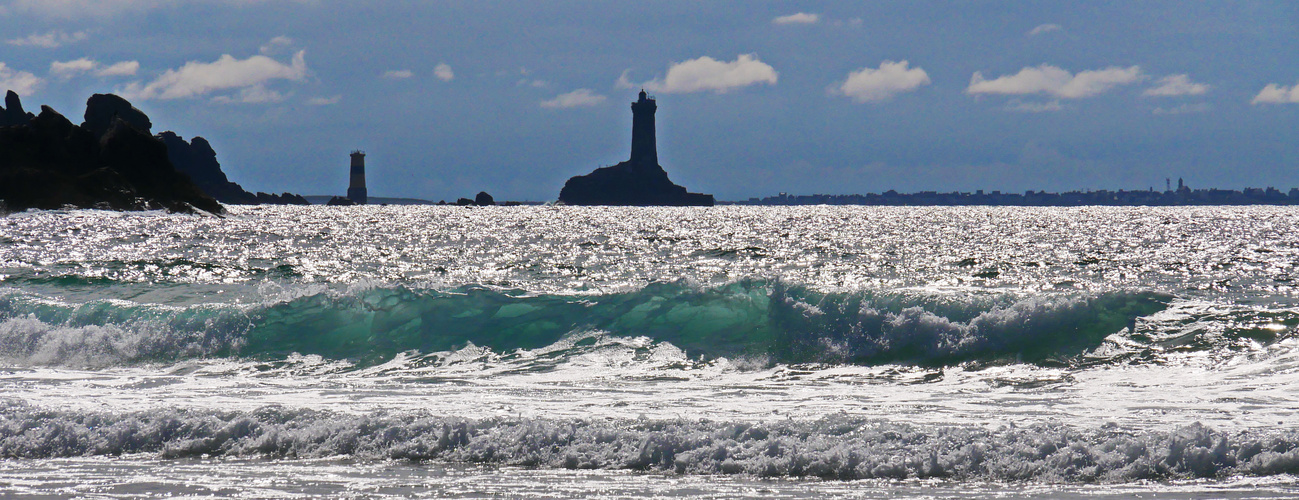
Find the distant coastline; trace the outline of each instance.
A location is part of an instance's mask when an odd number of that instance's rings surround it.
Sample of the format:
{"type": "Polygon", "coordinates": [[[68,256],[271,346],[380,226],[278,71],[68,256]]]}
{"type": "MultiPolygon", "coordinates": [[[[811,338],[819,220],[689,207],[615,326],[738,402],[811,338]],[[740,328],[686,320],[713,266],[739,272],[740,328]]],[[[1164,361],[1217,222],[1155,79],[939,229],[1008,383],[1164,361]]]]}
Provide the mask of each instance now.
{"type": "MultiPolygon", "coordinates": [[[[430,205],[449,204],[454,205],[454,203],[442,202],[417,198],[393,197],[375,197],[372,196],[368,198],[368,205],[430,205]]],[[[324,205],[335,196],[329,195],[307,195],[303,197],[314,205],[324,205]]],[[[542,205],[546,202],[525,201],[520,202],[508,202],[512,204],[523,205],[542,205]]]]}
{"type": "Polygon", "coordinates": [[[1272,187],[1262,188],[1247,188],[1242,191],[1222,189],[1193,189],[1183,187],[1176,190],[1156,191],[1096,190],[1055,193],[1040,191],[1026,191],[1022,193],[1004,193],[1000,191],[950,192],[923,191],[914,193],[899,193],[892,190],[881,193],[834,195],[823,194],[803,195],[782,194],[760,198],[752,198],[742,201],[719,201],[718,205],[747,205],[770,206],[812,205],[931,206],[1195,206],[1218,205],[1299,205],[1299,188],[1292,188],[1286,193],[1272,187]]]}

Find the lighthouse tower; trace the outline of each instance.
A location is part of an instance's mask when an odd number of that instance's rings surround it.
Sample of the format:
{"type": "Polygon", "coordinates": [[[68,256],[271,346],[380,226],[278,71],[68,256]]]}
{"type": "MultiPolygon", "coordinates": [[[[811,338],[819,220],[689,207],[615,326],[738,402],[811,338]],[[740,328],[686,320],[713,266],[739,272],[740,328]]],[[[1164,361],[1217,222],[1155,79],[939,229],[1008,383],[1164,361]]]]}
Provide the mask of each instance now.
{"type": "Polygon", "coordinates": [[[639,99],[631,104],[633,116],[631,155],[629,161],[634,169],[655,169],[659,167],[656,148],[655,125],[655,114],[657,107],[655,99],[648,97],[643,88],[639,93],[639,99]]]}
{"type": "Polygon", "coordinates": [[[359,150],[355,150],[350,155],[351,159],[350,174],[350,183],[347,193],[347,198],[358,204],[366,204],[368,199],[365,177],[365,153],[359,150]]]}

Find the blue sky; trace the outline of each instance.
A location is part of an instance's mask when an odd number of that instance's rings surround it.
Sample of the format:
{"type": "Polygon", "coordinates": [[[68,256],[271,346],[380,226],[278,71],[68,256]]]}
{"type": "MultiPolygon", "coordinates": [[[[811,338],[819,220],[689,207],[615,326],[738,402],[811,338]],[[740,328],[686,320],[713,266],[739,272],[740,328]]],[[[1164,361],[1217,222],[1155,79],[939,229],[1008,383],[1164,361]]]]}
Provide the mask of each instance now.
{"type": "Polygon", "coordinates": [[[553,200],[567,178],[628,157],[632,100],[642,85],[658,97],[659,160],[677,183],[727,199],[790,193],[986,190],[1162,189],[1165,178],[1183,177],[1193,187],[1299,187],[1299,2],[935,2],[565,2],[253,0],[0,0],[0,86],[20,91],[29,110],[46,103],[78,122],[90,93],[118,92],[151,116],[156,128],[211,140],[229,177],[251,190],[340,195],[346,188],[349,150],[366,149],[371,195],[450,199],[486,190],[498,199],[553,200]]]}

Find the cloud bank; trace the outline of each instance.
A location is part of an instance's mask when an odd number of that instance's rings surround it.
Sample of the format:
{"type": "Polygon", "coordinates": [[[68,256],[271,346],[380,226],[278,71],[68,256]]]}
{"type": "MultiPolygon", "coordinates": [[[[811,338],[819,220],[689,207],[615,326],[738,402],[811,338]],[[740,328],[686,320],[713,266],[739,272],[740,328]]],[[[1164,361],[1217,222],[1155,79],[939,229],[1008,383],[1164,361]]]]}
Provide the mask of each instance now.
{"type": "Polygon", "coordinates": [[[605,101],[607,97],[594,93],[591,89],[582,88],[567,93],[561,94],[552,99],[540,102],[540,106],[544,108],[556,109],[567,108],[595,106],[605,101]]]}
{"type": "Polygon", "coordinates": [[[210,63],[192,61],[177,69],[169,70],[148,84],[132,83],[121,92],[129,99],[170,99],[187,98],[206,95],[213,92],[236,89],[241,91],[238,96],[225,98],[242,102],[273,102],[263,85],[273,80],[302,81],[306,76],[305,51],[298,51],[288,65],[262,55],[257,55],[241,60],[227,54],[210,63]]]}
{"type": "Polygon", "coordinates": [[[1015,95],[1043,94],[1069,99],[1091,97],[1105,92],[1115,87],[1140,81],[1145,78],[1138,65],[1125,68],[1114,66],[1098,70],[1080,71],[1076,75],[1055,66],[1044,64],[1036,67],[1027,67],[1015,74],[1002,76],[991,80],[985,79],[981,72],[974,72],[966,92],[970,94],[992,94],[1015,95]]]}
{"type": "Polygon", "coordinates": [[[35,94],[38,87],[43,83],[42,79],[29,72],[13,70],[4,63],[0,62],[0,90],[11,90],[23,96],[29,96],[35,94]]]}
{"type": "Polygon", "coordinates": [[[122,61],[105,67],[96,61],[86,58],[65,62],[55,61],[50,64],[50,75],[65,80],[84,74],[93,72],[98,77],[134,76],[138,70],[140,65],[137,61],[122,61]]]}
{"type": "Polygon", "coordinates": [[[29,46],[43,48],[55,48],[84,40],[88,37],[87,32],[83,31],[74,32],[70,34],[65,32],[57,30],[42,34],[33,34],[22,38],[7,40],[6,44],[17,46],[29,46]]]}
{"type": "Polygon", "coordinates": [[[850,73],[846,79],[835,88],[833,92],[849,97],[858,103],[888,100],[900,93],[913,91],[920,87],[931,83],[929,76],[922,68],[908,68],[908,61],[895,62],[885,60],[876,68],[866,67],[850,73]]]}
{"type": "MultiPolygon", "coordinates": [[[[721,94],[733,89],[763,83],[775,85],[779,74],[771,66],[761,61],[753,54],[741,54],[732,62],[719,61],[706,56],[678,63],[673,63],[669,68],[665,77],[645,82],[641,86],[647,90],[664,93],[687,93],[709,91],[721,94]]],[[[625,78],[620,78],[619,85],[624,85],[628,83],[625,78]]]]}
{"type": "Polygon", "coordinates": [[[100,69],[96,73],[97,76],[105,77],[116,76],[134,76],[138,71],[140,64],[136,61],[122,61],[100,69]]]}
{"type": "Polygon", "coordinates": [[[800,12],[794,14],[776,17],[772,20],[772,24],[778,25],[801,24],[817,24],[820,20],[820,15],[813,13],[808,13],[800,12]]]}
{"type": "Polygon", "coordinates": [[[1202,95],[1208,92],[1211,87],[1206,84],[1192,82],[1187,74],[1174,74],[1159,79],[1156,86],[1146,90],[1143,95],[1147,96],[1168,97],[1198,95],[1202,95]]]}
{"type": "Polygon", "coordinates": [[[1263,104],[1286,104],[1299,103],[1299,84],[1288,87],[1273,83],[1270,83],[1256,95],[1250,103],[1256,105],[1263,104]]]}

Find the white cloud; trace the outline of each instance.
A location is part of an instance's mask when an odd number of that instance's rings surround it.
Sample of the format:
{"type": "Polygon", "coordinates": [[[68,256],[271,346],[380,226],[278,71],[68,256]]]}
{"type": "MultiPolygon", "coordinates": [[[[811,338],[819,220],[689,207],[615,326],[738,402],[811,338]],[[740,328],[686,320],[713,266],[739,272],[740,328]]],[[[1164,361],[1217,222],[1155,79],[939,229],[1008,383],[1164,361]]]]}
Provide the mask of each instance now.
{"type": "MultiPolygon", "coordinates": [[[[454,77],[454,73],[451,67],[445,63],[440,63],[434,67],[434,76],[439,79],[445,82],[451,81],[454,77]]],[[[523,70],[525,75],[527,70],[523,70]]]]}
{"type": "Polygon", "coordinates": [[[65,62],[55,61],[50,64],[50,75],[65,80],[87,73],[93,72],[98,77],[130,76],[135,75],[139,68],[139,63],[135,61],[123,61],[103,68],[99,62],[86,58],[65,62]]]}
{"type": "Polygon", "coordinates": [[[393,79],[405,79],[413,77],[413,72],[410,70],[390,70],[385,72],[381,76],[382,78],[393,79]]]}
{"type": "Polygon", "coordinates": [[[673,64],[669,67],[666,77],[641,84],[647,90],[665,93],[685,93],[705,91],[723,93],[732,89],[762,83],[777,84],[778,73],[771,66],[757,59],[754,54],[741,54],[732,62],[719,61],[706,56],[673,64]]]}
{"type": "Polygon", "coordinates": [[[94,70],[98,65],[98,63],[87,58],[82,58],[76,60],[64,62],[56,61],[52,62],[50,66],[50,73],[51,75],[65,80],[84,73],[94,70]]]}
{"type": "Polygon", "coordinates": [[[772,21],[772,23],[777,25],[798,24],[815,24],[819,22],[820,16],[815,13],[806,13],[800,12],[794,14],[776,17],[772,21]]]}
{"type": "Polygon", "coordinates": [[[103,68],[96,72],[96,75],[101,77],[124,76],[132,76],[136,74],[140,66],[139,61],[122,61],[103,68]]]}
{"type": "Polygon", "coordinates": [[[831,91],[850,97],[858,103],[887,100],[900,93],[913,91],[920,87],[931,83],[929,76],[922,68],[908,68],[908,61],[895,62],[886,60],[881,63],[878,69],[868,67],[849,73],[848,78],[831,91]]]}
{"type": "Polygon", "coordinates": [[[598,105],[606,100],[606,96],[597,94],[590,89],[582,88],[567,93],[561,94],[552,99],[540,102],[541,107],[554,109],[559,108],[563,108],[586,107],[598,105]]]}
{"type": "Polygon", "coordinates": [[[259,47],[259,52],[265,55],[273,55],[281,50],[291,46],[293,43],[293,39],[287,36],[281,35],[273,38],[266,44],[259,47]]]}
{"type": "MultiPolygon", "coordinates": [[[[300,81],[306,77],[305,51],[297,51],[290,64],[284,64],[265,56],[257,55],[241,60],[227,54],[210,63],[191,61],[178,69],[170,70],[144,86],[137,82],[128,85],[121,93],[132,99],[170,99],[194,97],[218,91],[234,89],[248,89],[275,80],[300,81]]],[[[239,99],[247,97],[241,92],[239,99]]],[[[255,94],[258,90],[249,90],[255,94]]]]}
{"type": "Polygon", "coordinates": [[[637,87],[635,83],[631,82],[629,77],[631,69],[625,69],[620,75],[618,79],[614,82],[614,87],[620,89],[633,89],[637,87]]]}
{"type": "Polygon", "coordinates": [[[1046,102],[1025,102],[1017,100],[1013,100],[1006,105],[1006,111],[1024,113],[1034,113],[1053,112],[1060,111],[1064,109],[1059,100],[1053,100],[1046,102]]]}
{"type": "Polygon", "coordinates": [[[1122,68],[1116,66],[1098,70],[1081,71],[1075,75],[1063,69],[1044,64],[1037,67],[1026,67],[1016,74],[1002,76],[992,80],[986,80],[980,72],[974,72],[966,92],[970,94],[997,94],[1012,95],[1047,94],[1062,98],[1080,98],[1094,96],[1107,91],[1117,86],[1138,82],[1145,78],[1138,65],[1122,68]]]}
{"type": "Polygon", "coordinates": [[[1274,83],[1270,83],[1255,96],[1250,103],[1255,105],[1262,104],[1276,104],[1299,103],[1299,83],[1291,87],[1282,86],[1274,83]]]}
{"type": "Polygon", "coordinates": [[[29,46],[45,48],[55,48],[84,40],[88,37],[87,32],[83,31],[74,32],[70,34],[62,31],[52,31],[42,34],[33,34],[23,38],[7,40],[7,44],[18,46],[29,46]]]}
{"type": "Polygon", "coordinates": [[[276,103],[284,101],[286,96],[274,90],[268,89],[260,84],[249,87],[242,88],[238,93],[233,96],[217,96],[212,99],[213,102],[225,104],[253,104],[276,103]]]}
{"type": "Polygon", "coordinates": [[[1170,108],[1156,108],[1151,112],[1156,115],[1172,115],[1191,114],[1208,112],[1212,108],[1208,103],[1196,103],[1194,104],[1186,103],[1170,108]]]}
{"type": "Polygon", "coordinates": [[[310,105],[317,106],[321,106],[332,105],[337,103],[341,101],[343,95],[336,95],[331,97],[317,97],[309,99],[307,102],[310,105]]]}
{"type": "Polygon", "coordinates": [[[1161,78],[1156,86],[1148,89],[1142,94],[1146,96],[1177,96],[1200,95],[1207,93],[1211,87],[1206,84],[1192,82],[1187,74],[1175,74],[1161,78]]]}
{"type": "Polygon", "coordinates": [[[1035,27],[1027,33],[1027,36],[1035,36],[1039,35],[1063,30],[1061,25],[1049,23],[1047,24],[1042,24],[1035,27]]]}
{"type": "Polygon", "coordinates": [[[10,68],[4,63],[0,63],[0,90],[11,90],[23,96],[29,96],[35,94],[37,89],[44,81],[32,73],[24,71],[17,71],[10,68]]]}

